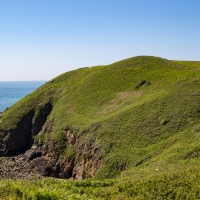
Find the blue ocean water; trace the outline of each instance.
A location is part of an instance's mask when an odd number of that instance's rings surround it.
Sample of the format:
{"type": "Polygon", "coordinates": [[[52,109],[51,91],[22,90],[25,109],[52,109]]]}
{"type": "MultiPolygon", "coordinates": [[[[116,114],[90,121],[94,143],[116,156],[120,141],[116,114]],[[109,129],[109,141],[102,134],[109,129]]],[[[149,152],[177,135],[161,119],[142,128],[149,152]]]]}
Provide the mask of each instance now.
{"type": "Polygon", "coordinates": [[[14,81],[10,82],[6,81],[7,82],[0,82],[0,112],[2,112],[7,108],[11,106],[18,101],[27,95],[31,93],[43,84],[46,82],[44,81],[14,81]]]}

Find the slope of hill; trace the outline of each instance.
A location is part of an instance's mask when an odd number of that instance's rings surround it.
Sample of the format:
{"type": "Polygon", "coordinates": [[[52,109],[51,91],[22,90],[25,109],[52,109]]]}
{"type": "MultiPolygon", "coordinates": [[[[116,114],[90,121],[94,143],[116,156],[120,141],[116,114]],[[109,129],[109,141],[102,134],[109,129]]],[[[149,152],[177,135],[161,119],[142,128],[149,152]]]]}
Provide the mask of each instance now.
{"type": "Polygon", "coordinates": [[[150,174],[158,174],[199,164],[200,149],[199,145],[200,135],[200,62],[174,61],[148,56],[140,56],[120,61],[107,66],[99,66],[75,70],[61,75],[48,82],[4,112],[0,120],[0,156],[11,156],[25,153],[23,161],[29,164],[27,169],[42,175],[81,180],[85,178],[105,179],[119,177],[123,180],[132,177],[144,177],[150,174]]]}

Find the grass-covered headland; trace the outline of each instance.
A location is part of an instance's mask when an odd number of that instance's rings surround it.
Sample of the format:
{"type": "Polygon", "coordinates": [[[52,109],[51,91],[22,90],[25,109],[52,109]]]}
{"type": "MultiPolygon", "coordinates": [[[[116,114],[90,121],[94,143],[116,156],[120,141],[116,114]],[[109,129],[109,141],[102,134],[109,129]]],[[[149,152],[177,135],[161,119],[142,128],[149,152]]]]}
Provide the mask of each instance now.
{"type": "Polygon", "coordinates": [[[49,81],[32,93],[5,111],[0,119],[0,156],[8,156],[23,153],[33,147],[38,150],[28,162],[33,162],[32,166],[39,173],[43,173],[48,176],[59,177],[63,179],[46,178],[39,180],[15,180],[8,179],[0,182],[0,198],[5,199],[135,199],[200,199],[200,103],[200,62],[194,61],[171,61],[160,58],[148,56],[140,56],[120,61],[106,66],[97,66],[89,68],[83,68],[63,74],[49,81]],[[43,163],[44,169],[40,169],[37,163],[43,163]],[[78,179],[73,181],[67,179],[78,179]]]}

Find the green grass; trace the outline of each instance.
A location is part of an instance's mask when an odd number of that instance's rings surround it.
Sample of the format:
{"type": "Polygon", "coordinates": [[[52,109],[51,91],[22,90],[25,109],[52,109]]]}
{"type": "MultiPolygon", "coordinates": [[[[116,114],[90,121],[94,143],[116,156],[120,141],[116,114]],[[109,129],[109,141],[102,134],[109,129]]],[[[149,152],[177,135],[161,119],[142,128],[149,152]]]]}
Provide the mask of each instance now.
{"type": "MultiPolygon", "coordinates": [[[[88,180],[81,182],[65,182],[49,179],[40,182],[46,189],[42,192],[35,186],[36,182],[30,182],[31,186],[21,194],[23,182],[17,182],[18,194],[14,190],[13,184],[9,180],[6,184],[12,184],[6,187],[14,195],[25,195],[25,191],[30,192],[31,187],[35,188],[32,199],[38,199],[34,195],[45,193],[55,199],[63,199],[58,195],[65,194],[65,187],[71,187],[66,195],[71,195],[70,199],[148,199],[191,199],[199,199],[199,174],[198,170],[200,153],[199,143],[200,139],[200,61],[171,61],[157,57],[139,56],[114,63],[110,65],[78,69],[61,75],[46,83],[37,90],[7,110],[1,117],[0,130],[9,131],[15,129],[23,116],[32,111],[36,120],[42,107],[50,102],[53,108],[44,125],[53,124],[53,129],[47,130],[42,137],[41,142],[47,144],[53,142],[60,145],[60,149],[49,149],[65,157],[72,157],[76,151],[72,148],[67,146],[63,134],[63,129],[69,129],[78,134],[87,134],[88,138],[97,138],[97,142],[102,148],[102,164],[95,177],[95,181],[88,180]],[[60,193],[50,189],[55,185],[60,185],[60,193]],[[95,184],[90,186],[84,187],[80,184],[95,184]],[[114,179],[114,182],[109,180],[103,179],[114,179]],[[93,186],[100,183],[99,187],[93,186]],[[175,184],[176,179],[179,185],[175,184]]],[[[40,141],[37,135],[36,142],[40,141]]]]}
{"type": "Polygon", "coordinates": [[[171,200],[180,200],[185,199],[192,200],[200,198],[200,173],[198,167],[192,167],[185,169],[181,167],[178,169],[173,169],[170,171],[149,175],[142,177],[130,177],[125,180],[121,179],[112,180],[96,181],[91,180],[79,181],[69,181],[50,179],[46,179],[34,181],[16,181],[10,180],[4,181],[0,181],[0,194],[3,199],[16,199],[33,200],[50,199],[54,200],[58,199],[65,200],[63,199],[72,200],[76,199],[91,200],[102,199],[123,200],[127,199],[144,200],[148,199],[151,200],[159,199],[162,200],[166,199],[171,200]]]}

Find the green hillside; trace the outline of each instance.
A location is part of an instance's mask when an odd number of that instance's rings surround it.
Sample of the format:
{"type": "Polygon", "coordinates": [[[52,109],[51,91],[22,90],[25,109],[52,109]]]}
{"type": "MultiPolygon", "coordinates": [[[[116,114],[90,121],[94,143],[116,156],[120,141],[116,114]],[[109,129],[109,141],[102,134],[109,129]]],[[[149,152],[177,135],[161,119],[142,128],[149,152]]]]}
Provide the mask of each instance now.
{"type": "MultiPolygon", "coordinates": [[[[198,168],[200,160],[200,61],[173,61],[151,56],[140,56],[127,59],[105,66],[97,66],[89,68],[83,68],[65,73],[49,81],[32,93],[5,111],[0,119],[0,156],[11,155],[28,150],[33,145],[40,149],[44,157],[56,158],[56,162],[49,175],[57,177],[55,166],[59,164],[60,170],[65,178],[80,177],[84,179],[93,178],[94,183],[83,181],[90,190],[82,189],[82,194],[77,188],[77,199],[93,199],[97,199],[98,192],[104,195],[101,199],[132,199],[131,194],[136,199],[157,199],[196,199],[200,196],[199,188],[193,188],[191,195],[188,194],[190,184],[194,186],[199,177],[198,168]],[[172,183],[174,194],[170,197],[170,184],[172,183]],[[178,179],[179,187],[174,183],[174,179],[178,179]],[[76,172],[79,166],[82,170],[81,173],[76,172]],[[154,188],[154,192],[149,191],[149,187],[154,188]],[[114,179],[108,181],[103,179],[114,179]],[[70,163],[71,167],[67,167],[70,163]]],[[[70,182],[72,194],[77,182],[70,182]]]]}

